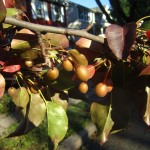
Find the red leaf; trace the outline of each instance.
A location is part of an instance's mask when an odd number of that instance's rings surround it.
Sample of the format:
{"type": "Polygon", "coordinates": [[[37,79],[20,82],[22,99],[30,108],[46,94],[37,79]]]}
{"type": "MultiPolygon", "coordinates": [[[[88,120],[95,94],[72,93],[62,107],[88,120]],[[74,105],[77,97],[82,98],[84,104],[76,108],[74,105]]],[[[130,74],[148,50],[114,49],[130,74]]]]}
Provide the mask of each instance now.
{"type": "Polygon", "coordinates": [[[150,75],[150,64],[145,68],[143,69],[139,75],[139,76],[144,75],[150,75]]]}
{"type": "Polygon", "coordinates": [[[4,19],[6,15],[6,9],[4,5],[3,0],[1,0],[0,3],[0,21],[1,23],[4,19]]]}
{"type": "Polygon", "coordinates": [[[137,27],[136,23],[133,22],[131,23],[126,24],[123,28],[124,29],[124,33],[126,33],[125,36],[125,42],[123,52],[123,59],[126,59],[128,56],[131,48],[135,40],[136,36],[136,25],[137,27]]]}
{"type": "Polygon", "coordinates": [[[6,8],[14,8],[14,0],[5,0],[5,4],[6,8]]]}
{"type": "Polygon", "coordinates": [[[95,73],[95,67],[93,65],[89,65],[87,66],[89,73],[89,79],[93,77],[95,73]]]}
{"type": "Polygon", "coordinates": [[[3,66],[4,66],[5,62],[4,61],[0,61],[0,65],[3,66]]]}
{"type": "Polygon", "coordinates": [[[100,50],[103,50],[103,45],[101,43],[97,42],[84,38],[80,38],[76,43],[76,46],[79,48],[87,48],[94,51],[100,52],[100,50]]]}
{"type": "Polygon", "coordinates": [[[148,38],[149,40],[150,38],[150,30],[148,30],[147,32],[146,30],[146,34],[148,38]]]}
{"type": "Polygon", "coordinates": [[[114,24],[111,25],[106,28],[106,32],[105,33],[108,43],[109,47],[118,58],[122,58],[122,54],[124,47],[124,31],[122,27],[114,24]]]}
{"type": "Polygon", "coordinates": [[[0,74],[0,98],[4,95],[5,87],[5,83],[6,85],[4,77],[0,74]]]}
{"type": "Polygon", "coordinates": [[[3,72],[9,73],[13,73],[19,70],[20,70],[21,66],[19,65],[12,65],[8,66],[5,66],[3,70],[3,72]]]}

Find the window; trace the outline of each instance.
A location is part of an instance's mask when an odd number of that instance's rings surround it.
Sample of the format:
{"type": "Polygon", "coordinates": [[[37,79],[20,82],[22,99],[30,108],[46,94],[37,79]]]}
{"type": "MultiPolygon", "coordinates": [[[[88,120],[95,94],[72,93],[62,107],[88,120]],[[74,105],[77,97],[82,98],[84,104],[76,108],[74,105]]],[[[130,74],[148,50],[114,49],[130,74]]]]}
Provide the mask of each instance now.
{"type": "Polygon", "coordinates": [[[87,21],[91,22],[92,20],[92,12],[89,12],[88,10],[81,7],[78,8],[79,19],[86,21],[87,21]]]}
{"type": "Polygon", "coordinates": [[[48,21],[49,19],[48,13],[47,2],[42,1],[38,0],[31,0],[32,14],[33,19],[42,18],[43,18],[43,19],[48,21]]]}
{"type": "Polygon", "coordinates": [[[100,13],[96,13],[95,16],[95,22],[98,24],[100,24],[102,20],[102,14],[100,13]]]}
{"type": "Polygon", "coordinates": [[[57,22],[58,21],[63,23],[64,21],[64,7],[58,5],[52,4],[51,5],[51,13],[52,21],[57,22]]]}

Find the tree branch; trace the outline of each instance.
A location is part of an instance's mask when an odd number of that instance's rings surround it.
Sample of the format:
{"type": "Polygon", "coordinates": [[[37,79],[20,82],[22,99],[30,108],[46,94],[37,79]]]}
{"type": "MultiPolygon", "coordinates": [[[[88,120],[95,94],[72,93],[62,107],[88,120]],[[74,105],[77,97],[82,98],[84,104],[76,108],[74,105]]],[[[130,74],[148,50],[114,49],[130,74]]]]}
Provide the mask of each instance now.
{"type": "Polygon", "coordinates": [[[110,16],[105,9],[100,1],[101,0],[95,0],[97,4],[101,10],[105,15],[108,22],[111,23],[115,23],[114,20],[111,19],[110,16]]]}
{"type": "Polygon", "coordinates": [[[72,35],[82,37],[98,42],[103,44],[104,42],[104,38],[99,36],[96,36],[91,34],[86,31],[82,30],[77,30],[65,28],[56,27],[41,25],[28,22],[20,20],[18,20],[14,18],[10,17],[6,17],[4,21],[4,23],[5,23],[17,26],[19,27],[26,28],[35,32],[45,33],[48,32],[62,34],[68,35],[72,35]]]}

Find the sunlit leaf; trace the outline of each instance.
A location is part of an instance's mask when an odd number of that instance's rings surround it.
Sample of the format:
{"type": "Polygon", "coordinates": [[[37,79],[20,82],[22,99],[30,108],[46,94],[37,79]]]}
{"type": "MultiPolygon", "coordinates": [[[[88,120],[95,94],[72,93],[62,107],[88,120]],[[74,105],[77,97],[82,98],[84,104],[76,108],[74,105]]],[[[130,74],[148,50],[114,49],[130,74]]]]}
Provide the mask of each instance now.
{"type": "Polygon", "coordinates": [[[4,95],[6,82],[5,83],[5,79],[2,75],[1,73],[0,75],[0,98],[4,95]]]}
{"type": "Polygon", "coordinates": [[[111,25],[106,28],[106,29],[105,33],[109,47],[117,57],[121,59],[122,58],[122,54],[124,47],[124,31],[122,27],[114,24],[111,25]]]}
{"type": "Polygon", "coordinates": [[[92,40],[91,40],[84,38],[80,38],[76,43],[77,46],[81,48],[90,48],[90,47],[92,40]]]}
{"type": "Polygon", "coordinates": [[[47,40],[51,43],[52,46],[61,46],[63,48],[67,48],[69,46],[69,42],[66,36],[66,35],[59,34],[53,33],[47,33],[42,37],[47,40]]]}
{"type": "Polygon", "coordinates": [[[149,127],[150,125],[150,88],[148,87],[146,87],[147,97],[147,101],[145,113],[143,117],[145,122],[149,127]]]}
{"type": "Polygon", "coordinates": [[[77,64],[87,66],[88,65],[88,61],[84,55],[79,53],[76,49],[73,49],[68,51],[71,56],[72,58],[73,56],[73,58],[76,62],[77,64]]]}
{"type": "Polygon", "coordinates": [[[11,43],[11,48],[14,49],[21,49],[19,50],[29,49],[36,45],[37,45],[38,41],[37,37],[34,33],[27,29],[23,29],[19,31],[15,36],[11,43]]]}
{"type": "Polygon", "coordinates": [[[65,111],[60,105],[55,102],[49,102],[51,101],[47,102],[47,111],[48,127],[48,135],[53,143],[54,143],[55,146],[54,147],[56,148],[59,142],[65,137],[68,127],[68,119],[65,111]]]}
{"type": "Polygon", "coordinates": [[[6,9],[4,5],[3,0],[1,0],[0,3],[0,23],[3,21],[6,15],[6,9]]]}
{"type": "Polygon", "coordinates": [[[150,64],[145,68],[143,69],[139,75],[139,76],[144,75],[150,75],[150,64]]]}
{"type": "Polygon", "coordinates": [[[32,94],[31,96],[29,110],[28,114],[28,118],[30,121],[31,122],[36,126],[37,126],[41,123],[45,116],[46,111],[46,107],[44,101],[41,97],[40,94],[32,94]]]}
{"type": "Polygon", "coordinates": [[[14,103],[17,107],[26,108],[27,105],[29,101],[29,95],[26,88],[25,87],[22,87],[18,88],[14,96],[13,95],[13,99],[12,99],[14,103]]]}
{"type": "Polygon", "coordinates": [[[19,70],[20,70],[21,66],[19,65],[12,65],[8,66],[4,66],[4,69],[1,71],[8,73],[13,73],[19,70]]]}
{"type": "Polygon", "coordinates": [[[106,142],[108,138],[108,136],[111,130],[114,123],[111,118],[111,106],[108,106],[102,105],[98,103],[93,102],[90,109],[91,117],[93,122],[96,126],[98,131],[96,132],[98,132],[98,136],[100,144],[102,144],[106,142]]]}
{"type": "Polygon", "coordinates": [[[101,43],[93,41],[89,39],[84,38],[80,38],[76,43],[76,46],[79,48],[88,48],[89,50],[90,52],[90,50],[99,52],[104,49],[101,47],[103,47],[101,43]]]}
{"type": "MultiPolygon", "coordinates": [[[[7,11],[6,16],[11,17],[15,17],[16,18],[19,14],[19,13],[21,10],[14,8],[6,8],[7,11]]],[[[3,28],[7,28],[12,26],[12,25],[4,23],[3,24],[3,28]]]]}
{"type": "Polygon", "coordinates": [[[62,108],[66,111],[68,107],[68,101],[67,103],[68,99],[68,96],[65,92],[61,91],[58,93],[59,92],[55,92],[53,96],[51,97],[52,101],[56,102],[57,103],[61,106],[62,106],[62,108]]]}

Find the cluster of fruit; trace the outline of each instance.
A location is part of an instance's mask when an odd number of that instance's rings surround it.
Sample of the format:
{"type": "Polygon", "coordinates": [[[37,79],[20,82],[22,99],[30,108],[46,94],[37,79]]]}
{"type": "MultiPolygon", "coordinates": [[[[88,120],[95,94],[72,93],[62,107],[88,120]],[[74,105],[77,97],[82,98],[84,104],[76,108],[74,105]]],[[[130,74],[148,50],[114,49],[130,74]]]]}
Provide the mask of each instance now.
{"type": "MultiPolygon", "coordinates": [[[[65,57],[62,62],[62,66],[65,71],[74,71],[75,73],[75,78],[77,78],[80,82],[79,86],[78,88],[81,93],[86,94],[88,90],[88,83],[87,83],[90,78],[94,75],[95,71],[95,66],[92,66],[88,67],[83,65],[79,65],[75,63],[73,62],[75,61],[73,61],[68,58],[66,59],[65,57]],[[93,72],[91,76],[91,69],[92,71],[93,69],[92,73],[93,72]]],[[[106,79],[107,77],[109,72],[110,68],[109,68],[105,77],[104,82],[101,82],[96,85],[95,90],[95,94],[100,97],[103,97],[109,92],[113,89],[112,82],[113,81],[107,80],[106,79]]],[[[59,75],[59,70],[55,67],[54,66],[50,68],[47,72],[47,77],[51,80],[56,80],[59,75]]]]}

